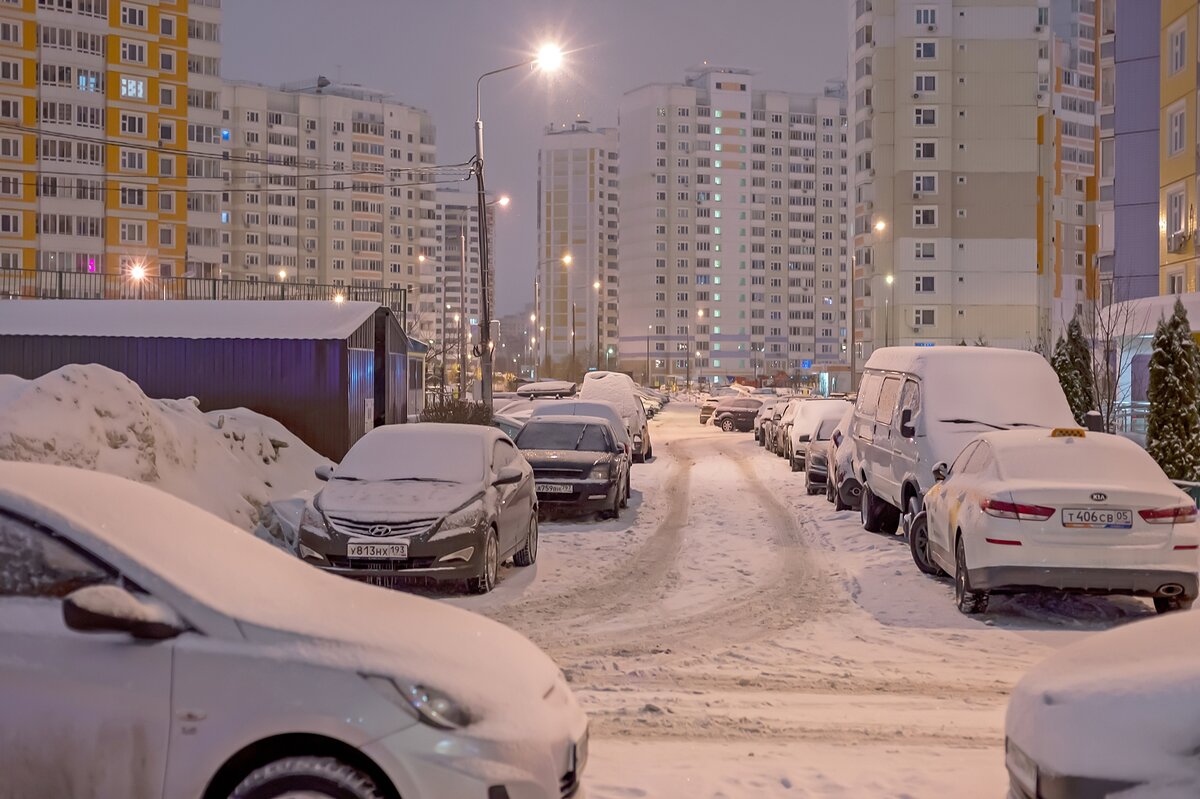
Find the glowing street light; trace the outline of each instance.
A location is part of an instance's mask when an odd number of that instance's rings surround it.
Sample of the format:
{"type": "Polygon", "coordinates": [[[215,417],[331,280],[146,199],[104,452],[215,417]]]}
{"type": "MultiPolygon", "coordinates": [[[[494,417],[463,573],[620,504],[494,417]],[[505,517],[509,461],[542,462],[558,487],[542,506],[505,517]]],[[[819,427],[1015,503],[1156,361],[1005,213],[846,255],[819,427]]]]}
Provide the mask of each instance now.
{"type": "Polygon", "coordinates": [[[887,225],[885,221],[880,220],[875,223],[874,228],[876,232],[882,232],[886,229],[887,225]]]}
{"type": "Polygon", "coordinates": [[[334,295],[333,300],[335,304],[340,304],[344,303],[345,299],[344,294],[338,293],[334,295]]]}
{"type": "Polygon", "coordinates": [[[557,71],[562,65],[564,57],[561,48],[555,44],[551,43],[546,43],[539,50],[534,64],[537,69],[549,73],[557,71]]]}
{"type": "Polygon", "coordinates": [[[132,280],[139,283],[146,278],[147,274],[145,266],[141,264],[135,264],[130,269],[130,276],[132,280]]]}
{"type": "Polygon", "coordinates": [[[511,202],[511,198],[507,195],[501,195],[496,202],[499,206],[503,208],[508,206],[511,202]]]}

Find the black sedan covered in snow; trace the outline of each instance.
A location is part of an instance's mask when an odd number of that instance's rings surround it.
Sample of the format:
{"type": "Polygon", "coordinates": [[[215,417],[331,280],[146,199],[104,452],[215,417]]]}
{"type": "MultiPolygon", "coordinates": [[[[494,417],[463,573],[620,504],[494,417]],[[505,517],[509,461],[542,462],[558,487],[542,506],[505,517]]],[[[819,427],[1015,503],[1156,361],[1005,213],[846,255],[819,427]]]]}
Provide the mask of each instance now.
{"type": "Polygon", "coordinates": [[[595,511],[616,519],[628,500],[628,484],[629,456],[606,420],[598,417],[576,416],[535,416],[522,428],[515,442],[534,472],[537,496],[542,510],[569,509],[583,513],[595,511]]]}

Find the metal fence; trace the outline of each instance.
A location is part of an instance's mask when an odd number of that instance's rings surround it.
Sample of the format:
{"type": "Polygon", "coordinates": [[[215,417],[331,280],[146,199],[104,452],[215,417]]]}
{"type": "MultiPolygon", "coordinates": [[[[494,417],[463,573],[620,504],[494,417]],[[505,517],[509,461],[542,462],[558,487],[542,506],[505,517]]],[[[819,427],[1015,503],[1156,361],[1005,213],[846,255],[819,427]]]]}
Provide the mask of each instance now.
{"type": "Polygon", "coordinates": [[[406,290],[366,286],[349,286],[281,281],[256,281],[223,277],[209,278],[147,275],[138,278],[125,274],[39,270],[16,270],[0,269],[0,299],[100,299],[189,300],[345,300],[377,302],[391,309],[404,327],[406,320],[406,290]]]}

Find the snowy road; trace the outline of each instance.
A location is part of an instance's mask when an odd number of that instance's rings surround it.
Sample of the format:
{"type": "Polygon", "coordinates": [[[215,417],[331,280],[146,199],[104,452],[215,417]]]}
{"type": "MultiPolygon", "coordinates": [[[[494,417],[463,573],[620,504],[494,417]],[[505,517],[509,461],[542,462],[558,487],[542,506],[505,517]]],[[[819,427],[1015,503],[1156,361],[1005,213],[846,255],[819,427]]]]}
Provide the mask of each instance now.
{"type": "Polygon", "coordinates": [[[633,470],[634,499],[620,520],[545,524],[539,563],[533,570],[507,572],[498,590],[486,597],[451,600],[510,624],[540,645],[562,665],[592,720],[593,747],[587,782],[590,799],[629,797],[887,797],[1004,796],[1003,713],[1010,687],[1029,665],[1073,638],[1150,611],[1136,600],[997,600],[982,621],[965,618],[952,606],[950,583],[923,577],[913,566],[902,538],[864,533],[852,513],[835,513],[823,497],[806,497],[802,478],[744,434],[727,434],[698,424],[695,406],[673,402],[652,425],[656,459],[633,470]]]}

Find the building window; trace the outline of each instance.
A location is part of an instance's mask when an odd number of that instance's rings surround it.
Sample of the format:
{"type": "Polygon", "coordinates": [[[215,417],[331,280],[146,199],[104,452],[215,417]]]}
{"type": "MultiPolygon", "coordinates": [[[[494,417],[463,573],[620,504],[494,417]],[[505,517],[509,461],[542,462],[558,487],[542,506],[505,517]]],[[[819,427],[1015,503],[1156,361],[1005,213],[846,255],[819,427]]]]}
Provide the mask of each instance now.
{"type": "Polygon", "coordinates": [[[931,308],[918,308],[914,310],[913,324],[917,327],[928,326],[935,326],[936,310],[931,308]]]}
{"type": "Polygon", "coordinates": [[[146,119],[145,115],[128,113],[122,112],[120,119],[120,128],[122,134],[144,136],[146,119]]]}
{"type": "Polygon", "coordinates": [[[919,60],[933,59],[936,58],[936,42],[928,41],[918,41],[915,45],[915,58],[919,60]]]}
{"type": "Polygon", "coordinates": [[[121,60],[128,63],[146,64],[146,48],[144,43],[127,41],[121,41],[121,60]]]}
{"type": "Polygon", "coordinates": [[[932,108],[916,108],[914,111],[914,124],[917,126],[932,126],[936,125],[936,109],[932,108]]]}
{"type": "Polygon", "coordinates": [[[1181,273],[1167,275],[1167,289],[1166,293],[1169,295],[1180,294],[1184,293],[1185,285],[1184,275],[1181,273]]]}
{"type": "Polygon", "coordinates": [[[21,82],[21,61],[16,61],[0,60],[0,80],[16,83],[21,82]]]}
{"type": "Polygon", "coordinates": [[[927,141],[919,141],[914,143],[915,158],[919,160],[928,160],[936,158],[936,143],[927,141]]]}
{"type": "Polygon", "coordinates": [[[915,21],[918,26],[924,25],[925,26],[936,25],[937,19],[937,13],[935,8],[917,8],[915,11],[915,21]]]}
{"type": "Polygon", "coordinates": [[[121,243],[136,243],[141,244],[145,243],[145,224],[140,222],[121,222],[119,230],[121,243]]]}
{"type": "Polygon", "coordinates": [[[1185,107],[1180,107],[1169,110],[1168,143],[1169,155],[1176,155],[1183,151],[1186,133],[1185,107]]]}
{"type": "Polygon", "coordinates": [[[928,208],[920,207],[913,210],[914,227],[937,227],[937,208],[928,208]]]}
{"type": "Polygon", "coordinates": [[[934,259],[936,254],[935,242],[916,242],[914,255],[917,260],[925,260],[934,259]]]}
{"type": "Polygon", "coordinates": [[[937,178],[936,174],[926,174],[918,173],[914,175],[914,192],[919,193],[933,194],[937,192],[937,178]]]}
{"type": "Polygon", "coordinates": [[[914,289],[916,293],[933,293],[935,290],[935,276],[929,275],[914,275],[915,283],[914,289]]]}
{"type": "Polygon", "coordinates": [[[160,35],[166,38],[175,38],[175,17],[166,15],[162,15],[160,18],[160,35]]]}
{"type": "Polygon", "coordinates": [[[146,29],[146,10],[144,7],[123,3],[121,9],[121,21],[123,25],[141,29],[146,29]]]}
{"type": "Polygon", "coordinates": [[[16,213],[0,213],[0,234],[20,234],[21,223],[21,215],[16,213]]]}
{"type": "Polygon", "coordinates": [[[1184,209],[1185,191],[1182,187],[1168,192],[1167,197],[1167,233],[1172,234],[1177,234],[1184,231],[1184,209]]]}
{"type": "Polygon", "coordinates": [[[1169,53],[1169,73],[1174,74],[1183,70],[1186,64],[1187,40],[1187,33],[1186,20],[1182,20],[1168,32],[1170,42],[1169,53]]]}
{"type": "Polygon", "coordinates": [[[120,96],[122,97],[142,100],[146,100],[146,80],[132,77],[121,77],[120,82],[120,96]]]}
{"type": "Polygon", "coordinates": [[[175,72],[175,55],[173,51],[167,50],[160,50],[160,69],[165,72],[175,72]]]}
{"type": "Polygon", "coordinates": [[[936,92],[936,75],[930,74],[918,74],[914,76],[914,91],[919,93],[922,92],[936,92]]]}

